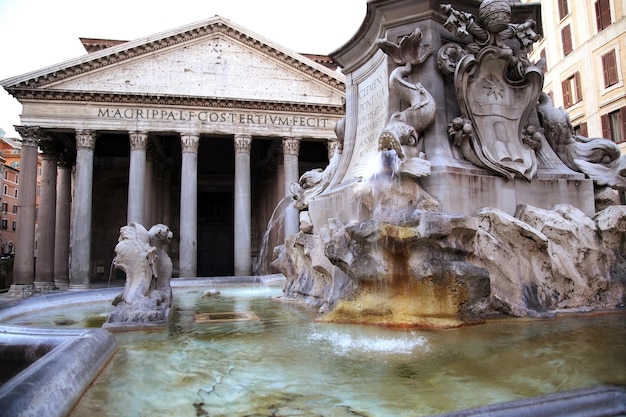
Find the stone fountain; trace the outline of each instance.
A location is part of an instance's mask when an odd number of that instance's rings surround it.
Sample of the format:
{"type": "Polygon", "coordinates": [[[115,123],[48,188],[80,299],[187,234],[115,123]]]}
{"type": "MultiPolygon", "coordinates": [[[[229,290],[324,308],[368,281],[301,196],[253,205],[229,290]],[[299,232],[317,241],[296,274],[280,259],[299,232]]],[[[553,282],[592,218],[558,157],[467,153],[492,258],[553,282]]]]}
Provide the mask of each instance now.
{"type": "Polygon", "coordinates": [[[346,74],[346,118],[335,128],[340,145],[326,170],[306,172],[292,190],[301,221],[300,232],[275,249],[275,265],[287,278],[283,299],[299,300],[320,308],[322,321],[403,326],[448,327],[480,322],[494,313],[543,318],[565,310],[614,309],[624,305],[626,280],[626,206],[620,204],[620,193],[626,191],[626,158],[611,140],[577,136],[564,109],[555,108],[543,91],[543,62],[531,64],[526,53],[541,34],[540,3],[523,4],[506,0],[454,1],[449,4],[397,0],[393,2],[370,2],[362,28],[349,43],[332,54],[346,74]]]}
{"type": "Polygon", "coordinates": [[[127,330],[150,327],[166,326],[172,302],[172,292],[170,281],[172,274],[172,262],[166,250],[173,236],[169,228],[162,224],[153,225],[148,232],[143,225],[132,222],[120,229],[120,235],[115,250],[114,266],[126,272],[126,280],[123,292],[114,298],[113,303],[116,307],[109,315],[103,327],[110,330],[122,329],[127,330]]]}

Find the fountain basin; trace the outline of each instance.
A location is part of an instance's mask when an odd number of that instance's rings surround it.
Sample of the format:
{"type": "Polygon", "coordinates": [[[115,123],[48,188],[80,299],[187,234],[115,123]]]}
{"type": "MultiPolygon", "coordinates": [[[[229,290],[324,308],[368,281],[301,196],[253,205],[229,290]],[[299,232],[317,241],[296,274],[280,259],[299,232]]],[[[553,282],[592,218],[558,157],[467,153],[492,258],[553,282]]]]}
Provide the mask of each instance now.
{"type": "MultiPolygon", "coordinates": [[[[488,405],[503,410],[520,401],[542,404],[545,394],[552,396],[597,385],[626,386],[626,369],[622,359],[626,338],[624,312],[570,316],[548,319],[490,319],[484,324],[437,331],[399,329],[317,322],[319,314],[298,304],[277,302],[276,297],[282,293],[280,286],[261,285],[258,277],[241,280],[247,284],[234,284],[232,279],[209,280],[195,279],[173,281],[175,299],[170,325],[165,331],[115,332],[119,350],[71,412],[70,416],[169,415],[200,415],[205,412],[212,416],[257,415],[302,415],[423,416],[488,405]],[[254,312],[260,320],[197,322],[197,314],[254,312]],[[220,289],[220,295],[203,297],[206,288],[220,289]]],[[[30,311],[26,316],[14,316],[6,321],[17,324],[28,322],[33,326],[53,326],[65,328],[55,316],[67,317],[72,309],[84,312],[86,307],[54,302],[55,297],[64,298],[64,293],[44,298],[58,307],[30,311]]],[[[89,297],[91,306],[104,308],[110,301],[96,302],[99,291],[112,299],[119,289],[78,293],[89,297]]],[[[597,396],[594,410],[605,409],[605,397],[597,396]]],[[[614,401],[624,402],[619,389],[612,389],[614,401]]]]}

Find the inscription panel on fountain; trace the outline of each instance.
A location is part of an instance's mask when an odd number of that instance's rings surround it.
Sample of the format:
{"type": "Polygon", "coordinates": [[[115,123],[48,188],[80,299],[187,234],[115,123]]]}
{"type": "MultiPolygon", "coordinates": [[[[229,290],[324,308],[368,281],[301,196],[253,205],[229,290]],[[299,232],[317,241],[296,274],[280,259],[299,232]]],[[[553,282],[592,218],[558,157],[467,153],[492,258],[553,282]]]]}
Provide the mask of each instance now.
{"type": "Polygon", "coordinates": [[[361,172],[364,157],[373,151],[377,150],[379,133],[383,130],[388,118],[388,101],[389,97],[387,61],[381,51],[372,58],[373,64],[371,68],[362,79],[357,79],[357,96],[355,108],[356,128],[354,149],[351,156],[351,161],[347,173],[349,177],[358,176],[361,172]]]}

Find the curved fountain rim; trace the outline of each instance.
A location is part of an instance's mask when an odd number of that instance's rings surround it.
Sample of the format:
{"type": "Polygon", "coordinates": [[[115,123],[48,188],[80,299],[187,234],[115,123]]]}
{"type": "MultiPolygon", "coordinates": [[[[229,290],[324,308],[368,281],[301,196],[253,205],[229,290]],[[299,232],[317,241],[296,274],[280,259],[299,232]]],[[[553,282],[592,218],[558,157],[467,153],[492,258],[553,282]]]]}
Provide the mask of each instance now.
{"type": "MultiPolygon", "coordinates": [[[[41,295],[24,299],[18,299],[9,301],[0,306],[0,323],[15,317],[31,312],[70,304],[72,305],[102,301],[111,300],[120,293],[123,287],[117,286],[108,288],[100,288],[77,291],[68,291],[57,293],[41,295]]],[[[284,278],[283,274],[275,274],[262,276],[233,276],[211,277],[174,278],[170,281],[173,288],[197,287],[211,285],[241,285],[246,284],[277,285],[283,282],[284,278]]]]}

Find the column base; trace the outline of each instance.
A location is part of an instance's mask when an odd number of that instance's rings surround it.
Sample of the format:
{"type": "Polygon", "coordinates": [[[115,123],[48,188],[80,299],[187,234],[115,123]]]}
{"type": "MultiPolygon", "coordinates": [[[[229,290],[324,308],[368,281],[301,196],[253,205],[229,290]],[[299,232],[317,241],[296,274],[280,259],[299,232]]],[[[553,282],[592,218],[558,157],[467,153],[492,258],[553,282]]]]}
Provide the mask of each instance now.
{"type": "Polygon", "coordinates": [[[78,284],[72,284],[70,283],[68,287],[68,291],[85,291],[91,289],[89,284],[88,283],[78,284]]]}
{"type": "Polygon", "coordinates": [[[39,282],[35,281],[34,285],[36,290],[39,294],[48,294],[53,290],[58,289],[54,284],[53,282],[39,282]]]}
{"type": "Polygon", "coordinates": [[[67,280],[55,280],[55,281],[54,285],[60,290],[66,291],[69,287],[69,280],[65,279],[67,280]]]}
{"type": "Polygon", "coordinates": [[[17,298],[27,298],[31,296],[35,293],[36,289],[34,284],[11,284],[11,285],[7,294],[8,297],[17,298]]]}

